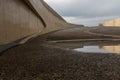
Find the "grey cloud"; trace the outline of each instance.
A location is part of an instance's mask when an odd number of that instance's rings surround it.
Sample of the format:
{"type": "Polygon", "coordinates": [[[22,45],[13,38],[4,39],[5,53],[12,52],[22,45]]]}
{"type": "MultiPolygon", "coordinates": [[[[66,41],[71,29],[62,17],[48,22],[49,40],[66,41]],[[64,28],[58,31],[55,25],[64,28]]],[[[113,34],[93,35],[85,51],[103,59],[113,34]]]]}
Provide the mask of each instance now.
{"type": "Polygon", "coordinates": [[[76,24],[84,24],[86,26],[96,26],[100,24],[101,23],[111,20],[118,18],[117,16],[113,16],[109,17],[101,17],[89,18],[75,17],[65,17],[63,18],[69,22],[76,24]]]}
{"type": "MultiPolygon", "coordinates": [[[[77,19],[79,18],[86,20],[86,19],[90,19],[90,20],[94,18],[98,19],[96,18],[100,17],[109,17],[111,18],[109,19],[114,19],[110,17],[113,17],[113,15],[115,19],[116,17],[120,17],[120,9],[119,11],[120,4],[120,0],[46,0],[48,3],[49,4],[61,15],[65,17],[76,17],[77,19]]],[[[100,19],[102,20],[98,20],[97,22],[104,20],[102,21],[106,20],[104,19],[100,19]]],[[[88,21],[87,21],[85,22],[92,23],[88,21]]]]}

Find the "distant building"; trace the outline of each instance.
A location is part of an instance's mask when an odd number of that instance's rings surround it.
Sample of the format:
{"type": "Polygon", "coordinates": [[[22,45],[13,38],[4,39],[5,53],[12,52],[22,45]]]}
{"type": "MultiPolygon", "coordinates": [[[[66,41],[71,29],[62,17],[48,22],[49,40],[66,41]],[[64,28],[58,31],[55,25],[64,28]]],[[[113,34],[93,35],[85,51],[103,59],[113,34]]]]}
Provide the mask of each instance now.
{"type": "Polygon", "coordinates": [[[105,22],[99,24],[99,26],[116,26],[116,27],[120,26],[120,18],[118,19],[117,19],[105,22]]]}

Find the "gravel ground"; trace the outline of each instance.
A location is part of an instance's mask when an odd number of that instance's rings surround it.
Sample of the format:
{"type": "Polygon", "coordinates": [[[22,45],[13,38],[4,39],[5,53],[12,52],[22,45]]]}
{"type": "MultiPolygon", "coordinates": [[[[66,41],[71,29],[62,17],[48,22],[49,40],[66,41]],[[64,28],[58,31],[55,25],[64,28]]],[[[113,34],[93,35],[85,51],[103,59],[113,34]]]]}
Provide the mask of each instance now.
{"type": "Polygon", "coordinates": [[[31,40],[25,44],[11,48],[0,54],[2,54],[0,57],[0,80],[120,80],[120,55],[118,54],[99,54],[93,53],[93,54],[77,52],[76,51],[68,50],[63,49],[48,45],[41,41],[40,42],[40,38],[36,38],[36,39],[31,40]]]}

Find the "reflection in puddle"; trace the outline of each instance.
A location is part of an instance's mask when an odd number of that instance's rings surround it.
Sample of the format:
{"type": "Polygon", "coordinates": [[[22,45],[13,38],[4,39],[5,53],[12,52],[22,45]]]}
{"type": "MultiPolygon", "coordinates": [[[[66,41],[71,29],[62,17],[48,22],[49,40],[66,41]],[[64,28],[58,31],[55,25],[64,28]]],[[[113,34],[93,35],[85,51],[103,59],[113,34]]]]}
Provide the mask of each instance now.
{"type": "Polygon", "coordinates": [[[99,48],[103,48],[102,49],[110,51],[116,53],[120,53],[120,46],[102,46],[99,48]]]}
{"type": "Polygon", "coordinates": [[[75,49],[76,51],[85,52],[93,52],[106,53],[120,53],[120,45],[118,46],[84,46],[83,48],[79,48],[75,49]]]}
{"type": "Polygon", "coordinates": [[[76,41],[78,40],[74,41],[76,40],[71,41],[59,42],[60,41],[56,42],[52,42],[52,44],[50,41],[50,45],[51,44],[58,47],[66,49],[70,49],[75,50],[81,52],[89,52],[90,54],[90,52],[94,53],[92,52],[97,53],[120,53],[120,40],[114,40],[110,39],[112,40],[101,40],[91,41],[93,40],[89,41],[84,40],[82,41],[76,41]]]}

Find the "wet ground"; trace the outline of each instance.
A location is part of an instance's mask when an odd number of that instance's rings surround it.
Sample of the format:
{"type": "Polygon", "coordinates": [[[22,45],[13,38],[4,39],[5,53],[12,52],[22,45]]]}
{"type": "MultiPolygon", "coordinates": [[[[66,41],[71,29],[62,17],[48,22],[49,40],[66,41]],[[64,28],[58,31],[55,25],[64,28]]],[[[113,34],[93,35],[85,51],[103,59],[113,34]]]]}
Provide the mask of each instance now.
{"type": "Polygon", "coordinates": [[[84,52],[89,52],[90,54],[90,52],[94,53],[92,52],[108,53],[120,53],[120,28],[118,27],[94,27],[90,28],[88,27],[85,27],[81,28],[73,28],[62,30],[55,32],[50,35],[49,34],[48,40],[50,43],[55,45],[56,46],[60,46],[58,47],[69,49],[73,49],[77,51],[84,52]]]}
{"type": "MultiPolygon", "coordinates": [[[[46,36],[48,37],[44,39],[46,40],[42,40],[42,37],[40,36],[30,40],[27,43],[10,48],[5,51],[1,53],[0,58],[0,80],[120,80],[120,55],[118,54],[109,52],[105,54],[101,54],[101,52],[86,52],[80,51],[76,51],[73,49],[83,48],[86,46],[91,46],[95,48],[99,45],[101,49],[102,47],[108,49],[108,46],[117,46],[120,44],[120,42],[119,38],[113,38],[109,36],[109,38],[103,38],[97,37],[96,39],[94,34],[94,38],[93,40],[93,35],[91,38],[87,39],[82,39],[82,41],[80,36],[78,36],[74,37],[74,40],[71,40],[72,36],[70,37],[66,37],[67,41],[64,39],[63,41],[62,35],[58,36],[60,40],[59,41],[55,39],[56,38],[52,35],[50,36],[46,36]],[[75,40],[75,38],[77,38],[79,37],[79,39],[75,40]],[[69,38],[70,40],[67,39],[69,38]],[[107,47],[103,47],[106,46],[107,46],[107,47]]],[[[56,37],[56,32],[55,35],[56,37]]]]}
{"type": "MultiPolygon", "coordinates": [[[[65,48],[53,45],[53,42],[52,44],[47,42],[41,41],[41,37],[37,37],[37,38],[31,40],[25,44],[6,50],[8,51],[3,52],[1,56],[0,57],[0,79],[3,80],[119,80],[120,78],[120,55],[118,54],[99,54],[99,52],[90,54],[86,52],[80,52],[72,50],[69,48],[65,48]]],[[[97,44],[99,44],[94,41],[89,43],[85,42],[81,42],[88,45],[94,43],[94,45],[97,44]]],[[[120,42],[118,41],[112,42],[110,41],[112,44],[116,44],[120,42]]],[[[98,42],[107,44],[106,41],[98,42]]]]}
{"type": "Polygon", "coordinates": [[[49,44],[62,48],[69,49],[81,52],[95,53],[99,53],[97,52],[102,53],[120,53],[120,40],[116,41],[83,41],[79,42],[81,41],[77,42],[62,42],[56,43],[58,42],[50,43],[49,44]]]}
{"type": "Polygon", "coordinates": [[[72,40],[77,40],[80,39],[78,40],[84,39],[88,39],[86,40],[91,39],[95,40],[100,39],[104,39],[102,40],[106,39],[110,39],[108,40],[113,39],[120,39],[120,35],[119,37],[120,33],[120,27],[94,27],[90,28],[88,27],[85,27],[81,28],[74,28],[66,29],[54,32],[54,33],[49,34],[48,38],[46,39],[53,41],[62,41],[69,40],[67,41],[72,40]]]}

